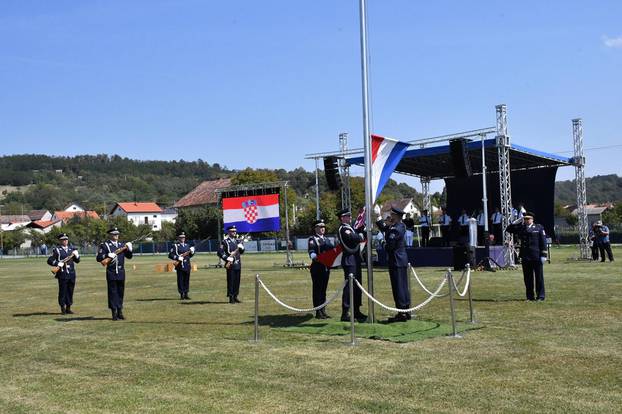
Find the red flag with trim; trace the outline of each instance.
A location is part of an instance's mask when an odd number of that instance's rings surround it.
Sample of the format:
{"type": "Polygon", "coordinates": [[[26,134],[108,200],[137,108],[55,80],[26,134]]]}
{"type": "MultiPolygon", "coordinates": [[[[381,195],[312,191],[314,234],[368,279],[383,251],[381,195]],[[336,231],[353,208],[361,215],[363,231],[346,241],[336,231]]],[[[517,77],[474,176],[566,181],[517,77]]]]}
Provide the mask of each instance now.
{"type": "MultiPolygon", "coordinates": [[[[332,268],[337,267],[341,265],[341,259],[343,251],[343,247],[341,245],[337,245],[335,248],[319,254],[316,259],[318,261],[323,264],[327,267],[332,268]]],[[[361,241],[359,245],[360,252],[365,248],[366,241],[361,241]]]]}

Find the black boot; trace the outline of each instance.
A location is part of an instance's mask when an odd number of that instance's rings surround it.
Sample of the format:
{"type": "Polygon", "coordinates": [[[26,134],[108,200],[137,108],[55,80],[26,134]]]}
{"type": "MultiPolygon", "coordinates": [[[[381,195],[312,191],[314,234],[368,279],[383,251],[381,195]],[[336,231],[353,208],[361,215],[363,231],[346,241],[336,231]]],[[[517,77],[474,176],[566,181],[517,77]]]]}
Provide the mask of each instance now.
{"type": "Polygon", "coordinates": [[[238,298],[237,296],[238,295],[234,296],[234,302],[237,303],[242,303],[238,298]]]}
{"type": "Polygon", "coordinates": [[[185,298],[185,297],[184,293],[180,293],[180,300],[184,300],[185,298]]]}
{"type": "Polygon", "coordinates": [[[349,322],[350,320],[350,318],[349,313],[347,309],[343,309],[342,312],[341,316],[340,321],[345,322],[349,322]]]}
{"type": "Polygon", "coordinates": [[[321,311],[322,310],[318,310],[315,315],[315,319],[324,319],[324,317],[321,311]]]}
{"type": "Polygon", "coordinates": [[[71,306],[69,305],[67,305],[66,308],[65,312],[67,313],[65,314],[73,314],[75,313],[71,310],[71,306]]]}
{"type": "Polygon", "coordinates": [[[111,309],[112,315],[112,319],[113,321],[117,321],[118,319],[117,313],[116,309],[111,309]]]}
{"type": "Polygon", "coordinates": [[[361,309],[356,309],[355,312],[354,316],[357,321],[360,322],[365,322],[367,319],[367,315],[363,314],[360,310],[361,309]]]}
{"type": "Polygon", "coordinates": [[[117,311],[117,313],[118,319],[123,320],[125,320],[125,316],[123,315],[122,310],[120,307],[117,311]]]}
{"type": "Polygon", "coordinates": [[[184,295],[186,300],[190,300],[191,299],[186,291],[185,295],[184,295]]]}
{"type": "Polygon", "coordinates": [[[229,302],[230,304],[234,304],[235,302],[234,303],[234,298],[233,296],[229,296],[229,302]]]}
{"type": "Polygon", "coordinates": [[[324,319],[329,319],[332,317],[326,313],[325,308],[324,308],[320,310],[322,311],[321,312],[324,317],[324,319]]]}
{"type": "Polygon", "coordinates": [[[66,314],[66,310],[64,306],[62,306],[60,307],[61,313],[62,314],[64,314],[62,315],[66,314]]]}

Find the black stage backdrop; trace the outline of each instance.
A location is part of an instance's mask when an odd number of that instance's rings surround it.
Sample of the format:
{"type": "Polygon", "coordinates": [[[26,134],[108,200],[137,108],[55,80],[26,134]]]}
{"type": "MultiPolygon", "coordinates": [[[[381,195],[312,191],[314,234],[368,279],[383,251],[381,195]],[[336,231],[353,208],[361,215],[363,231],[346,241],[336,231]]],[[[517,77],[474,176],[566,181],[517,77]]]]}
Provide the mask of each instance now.
{"type": "MultiPolygon", "coordinates": [[[[527,170],[511,171],[512,202],[516,207],[520,202],[527,211],[533,212],[535,216],[535,222],[543,225],[548,237],[554,237],[554,190],[557,167],[549,167],[527,170]]],[[[469,178],[449,178],[445,179],[447,195],[447,207],[448,213],[454,220],[454,225],[462,210],[466,208],[467,214],[473,214],[482,208],[482,178],[480,174],[469,178]]],[[[494,213],[494,208],[500,206],[499,174],[495,173],[487,175],[488,206],[489,218],[494,213]]]]}

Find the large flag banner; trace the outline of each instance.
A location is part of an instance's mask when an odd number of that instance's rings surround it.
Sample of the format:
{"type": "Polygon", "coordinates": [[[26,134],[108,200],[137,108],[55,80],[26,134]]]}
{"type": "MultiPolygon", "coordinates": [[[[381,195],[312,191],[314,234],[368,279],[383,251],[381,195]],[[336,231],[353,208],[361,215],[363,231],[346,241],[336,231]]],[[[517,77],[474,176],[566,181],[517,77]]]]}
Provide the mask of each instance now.
{"type": "MultiPolygon", "coordinates": [[[[343,247],[339,244],[334,248],[319,254],[317,257],[318,261],[326,266],[326,267],[331,268],[337,267],[341,265],[341,260],[343,251],[343,247]]],[[[362,252],[366,244],[366,241],[360,241],[359,248],[360,252],[362,252]]]]}
{"type": "Polygon", "coordinates": [[[223,198],[222,200],[224,228],[235,225],[239,233],[246,233],[272,231],[280,231],[279,194],[270,194],[268,195],[263,195],[223,198]]]}
{"type": "Polygon", "coordinates": [[[372,173],[371,177],[372,185],[372,205],[378,197],[409,146],[410,144],[372,134],[372,143],[371,147],[372,159],[372,173]]]}

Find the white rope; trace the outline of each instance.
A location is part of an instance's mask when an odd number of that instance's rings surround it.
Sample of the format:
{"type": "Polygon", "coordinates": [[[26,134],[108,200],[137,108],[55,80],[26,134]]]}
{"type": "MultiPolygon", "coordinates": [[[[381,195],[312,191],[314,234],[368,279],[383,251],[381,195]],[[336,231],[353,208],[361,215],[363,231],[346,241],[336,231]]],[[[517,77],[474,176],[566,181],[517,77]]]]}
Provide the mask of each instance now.
{"type": "Polygon", "coordinates": [[[456,283],[452,276],[452,282],[456,292],[459,296],[464,297],[466,294],[469,287],[470,282],[470,278],[471,270],[468,266],[465,272],[464,270],[462,276],[459,281],[458,284],[460,284],[465,275],[466,271],[466,280],[463,292],[461,293],[458,288],[456,283]]]}
{"type": "MultiPolygon", "coordinates": [[[[411,265],[410,268],[416,280],[421,287],[428,295],[432,295],[436,297],[444,297],[448,295],[448,293],[437,295],[435,294],[426,287],[419,278],[414,269],[411,265]]],[[[447,274],[443,275],[443,279],[445,279],[447,274]]]]}
{"type": "Polygon", "coordinates": [[[401,309],[390,307],[385,305],[369,294],[359,282],[355,279],[353,279],[364,294],[375,303],[386,310],[393,312],[408,313],[419,310],[429,303],[433,299],[434,299],[446,283],[447,279],[445,278],[441,282],[436,291],[423,302],[417,306],[407,309],[401,309]]]}
{"type": "Polygon", "coordinates": [[[276,297],[268,288],[259,277],[256,278],[262,287],[268,294],[276,302],[280,305],[292,311],[301,313],[308,312],[318,311],[318,310],[322,309],[335,300],[343,290],[346,284],[347,284],[347,280],[345,281],[343,286],[338,289],[337,290],[332,297],[331,297],[324,303],[316,307],[306,309],[296,308],[286,304],[276,297]]]}

